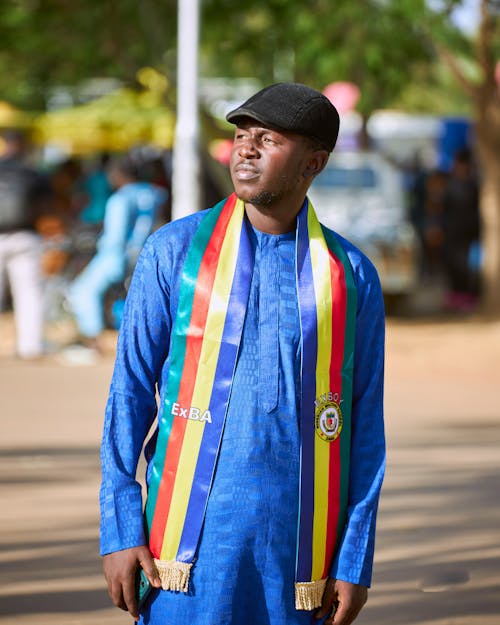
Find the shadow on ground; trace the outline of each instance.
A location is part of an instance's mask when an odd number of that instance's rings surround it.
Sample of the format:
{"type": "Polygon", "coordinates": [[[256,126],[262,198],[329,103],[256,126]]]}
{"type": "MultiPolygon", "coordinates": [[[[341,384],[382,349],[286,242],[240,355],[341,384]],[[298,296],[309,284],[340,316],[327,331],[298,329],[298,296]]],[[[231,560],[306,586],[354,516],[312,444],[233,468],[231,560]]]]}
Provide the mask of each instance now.
{"type": "Polygon", "coordinates": [[[12,501],[14,508],[8,530],[3,532],[0,544],[1,562],[0,573],[0,616],[69,612],[89,612],[111,607],[105,587],[99,554],[97,505],[99,474],[99,453],[97,448],[89,446],[77,448],[17,448],[0,451],[0,485],[3,501],[12,501]],[[43,501],[45,492],[48,500],[43,501]],[[78,505],[75,514],[75,501],[78,505]]]}
{"type": "MultiPolygon", "coordinates": [[[[459,424],[448,423],[433,427],[426,426],[409,436],[399,431],[397,444],[389,448],[387,477],[383,492],[378,528],[375,576],[369,602],[355,625],[416,625],[431,623],[480,622],[500,615],[500,502],[498,492],[500,426],[461,419],[459,424]]],[[[19,501],[40,495],[40,488],[55,498],[46,504],[57,508],[52,516],[44,509],[43,521],[38,522],[36,506],[31,511],[31,523],[11,524],[0,540],[0,616],[32,619],[34,615],[72,613],[80,615],[109,608],[111,604],[104,587],[98,550],[97,494],[99,478],[98,448],[81,446],[77,448],[18,448],[0,451],[2,501],[19,501]],[[67,505],[68,492],[80,500],[82,514],[70,515],[72,503],[67,505]]]]}

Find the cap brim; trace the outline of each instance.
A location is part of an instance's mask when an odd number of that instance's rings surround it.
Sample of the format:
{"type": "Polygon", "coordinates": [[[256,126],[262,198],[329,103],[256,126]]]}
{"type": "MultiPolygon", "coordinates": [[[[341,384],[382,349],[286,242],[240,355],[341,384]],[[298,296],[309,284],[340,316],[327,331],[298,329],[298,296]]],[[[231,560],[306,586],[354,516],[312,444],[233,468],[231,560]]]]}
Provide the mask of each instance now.
{"type": "Polygon", "coordinates": [[[231,123],[237,125],[241,119],[245,118],[254,120],[270,128],[278,131],[289,132],[308,137],[317,141],[322,145],[324,149],[330,152],[332,151],[334,146],[331,147],[327,146],[321,138],[299,131],[295,129],[291,129],[277,123],[261,114],[243,106],[230,112],[226,116],[226,120],[231,123]]]}
{"type": "Polygon", "coordinates": [[[267,125],[272,126],[276,128],[281,128],[270,120],[266,119],[262,115],[244,107],[241,107],[230,112],[226,116],[226,120],[231,123],[237,124],[239,119],[244,118],[250,118],[267,125]]]}

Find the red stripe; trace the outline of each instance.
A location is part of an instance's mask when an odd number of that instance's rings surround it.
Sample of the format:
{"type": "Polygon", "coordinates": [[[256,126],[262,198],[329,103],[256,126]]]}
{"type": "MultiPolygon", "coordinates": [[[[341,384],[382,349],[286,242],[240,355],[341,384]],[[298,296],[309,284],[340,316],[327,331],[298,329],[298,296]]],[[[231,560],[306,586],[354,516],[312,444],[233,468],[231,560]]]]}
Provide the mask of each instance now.
{"type": "MultiPolygon", "coordinates": [[[[343,263],[329,251],[332,299],[332,352],[330,368],[330,390],[341,397],[342,387],[342,367],[344,356],[344,349],[346,314],[346,287],[343,263]]],[[[337,539],[337,528],[340,505],[340,473],[341,469],[340,446],[340,436],[330,444],[328,493],[328,505],[327,528],[325,559],[323,578],[327,577],[331,563],[331,559],[337,539]]]]}
{"type": "MultiPolygon", "coordinates": [[[[187,335],[183,370],[177,400],[180,406],[185,408],[190,406],[194,389],[212,290],[218,265],[218,260],[226,232],[236,201],[236,196],[232,194],[226,203],[217,221],[203,256],[198,273],[193,300],[190,324],[187,335]]],[[[158,490],[157,501],[150,533],[150,547],[154,557],[160,557],[166,525],[170,508],[177,469],[188,419],[174,417],[167,447],[162,477],[158,490]]]]}

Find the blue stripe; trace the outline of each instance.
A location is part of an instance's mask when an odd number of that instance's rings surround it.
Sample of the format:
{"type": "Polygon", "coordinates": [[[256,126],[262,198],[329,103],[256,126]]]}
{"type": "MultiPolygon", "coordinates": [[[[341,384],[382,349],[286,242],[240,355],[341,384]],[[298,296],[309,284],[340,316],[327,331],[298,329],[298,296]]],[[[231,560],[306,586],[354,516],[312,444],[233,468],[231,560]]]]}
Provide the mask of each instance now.
{"type": "Polygon", "coordinates": [[[307,224],[308,205],[304,204],[298,217],[297,256],[297,274],[299,309],[300,309],[302,357],[301,370],[301,397],[300,416],[301,438],[301,476],[296,576],[296,581],[311,581],[312,565],[312,546],[314,503],[314,442],[315,438],[314,407],[316,392],[317,332],[317,312],[309,244],[309,236],[307,224]]]}

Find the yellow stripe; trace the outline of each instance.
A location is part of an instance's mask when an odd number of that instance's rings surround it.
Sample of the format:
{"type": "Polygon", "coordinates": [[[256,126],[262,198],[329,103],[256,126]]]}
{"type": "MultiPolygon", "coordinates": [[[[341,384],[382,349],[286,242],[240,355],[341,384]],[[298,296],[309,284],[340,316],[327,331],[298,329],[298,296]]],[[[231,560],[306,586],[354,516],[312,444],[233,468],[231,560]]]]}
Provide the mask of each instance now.
{"type": "MultiPolygon", "coordinates": [[[[329,373],[331,357],[332,335],[332,305],[331,278],[328,248],[319,223],[313,211],[309,209],[308,224],[310,240],[310,250],[316,302],[318,325],[318,352],[316,372],[316,397],[328,392],[330,383],[329,373]]],[[[327,527],[329,458],[330,448],[329,443],[315,435],[314,486],[314,505],[312,559],[312,580],[319,580],[323,573],[325,559],[327,527]]]]}
{"type": "MultiPolygon", "coordinates": [[[[209,407],[210,394],[207,390],[212,389],[213,385],[230,293],[238,255],[240,234],[243,215],[243,202],[238,200],[232,215],[222,246],[219,263],[213,286],[200,358],[200,364],[193,392],[192,406],[200,409],[202,413],[209,407]]],[[[180,543],[201,443],[206,422],[188,420],[178,465],[170,509],[165,530],[161,554],[161,560],[171,560],[175,559],[180,543]]]]}

